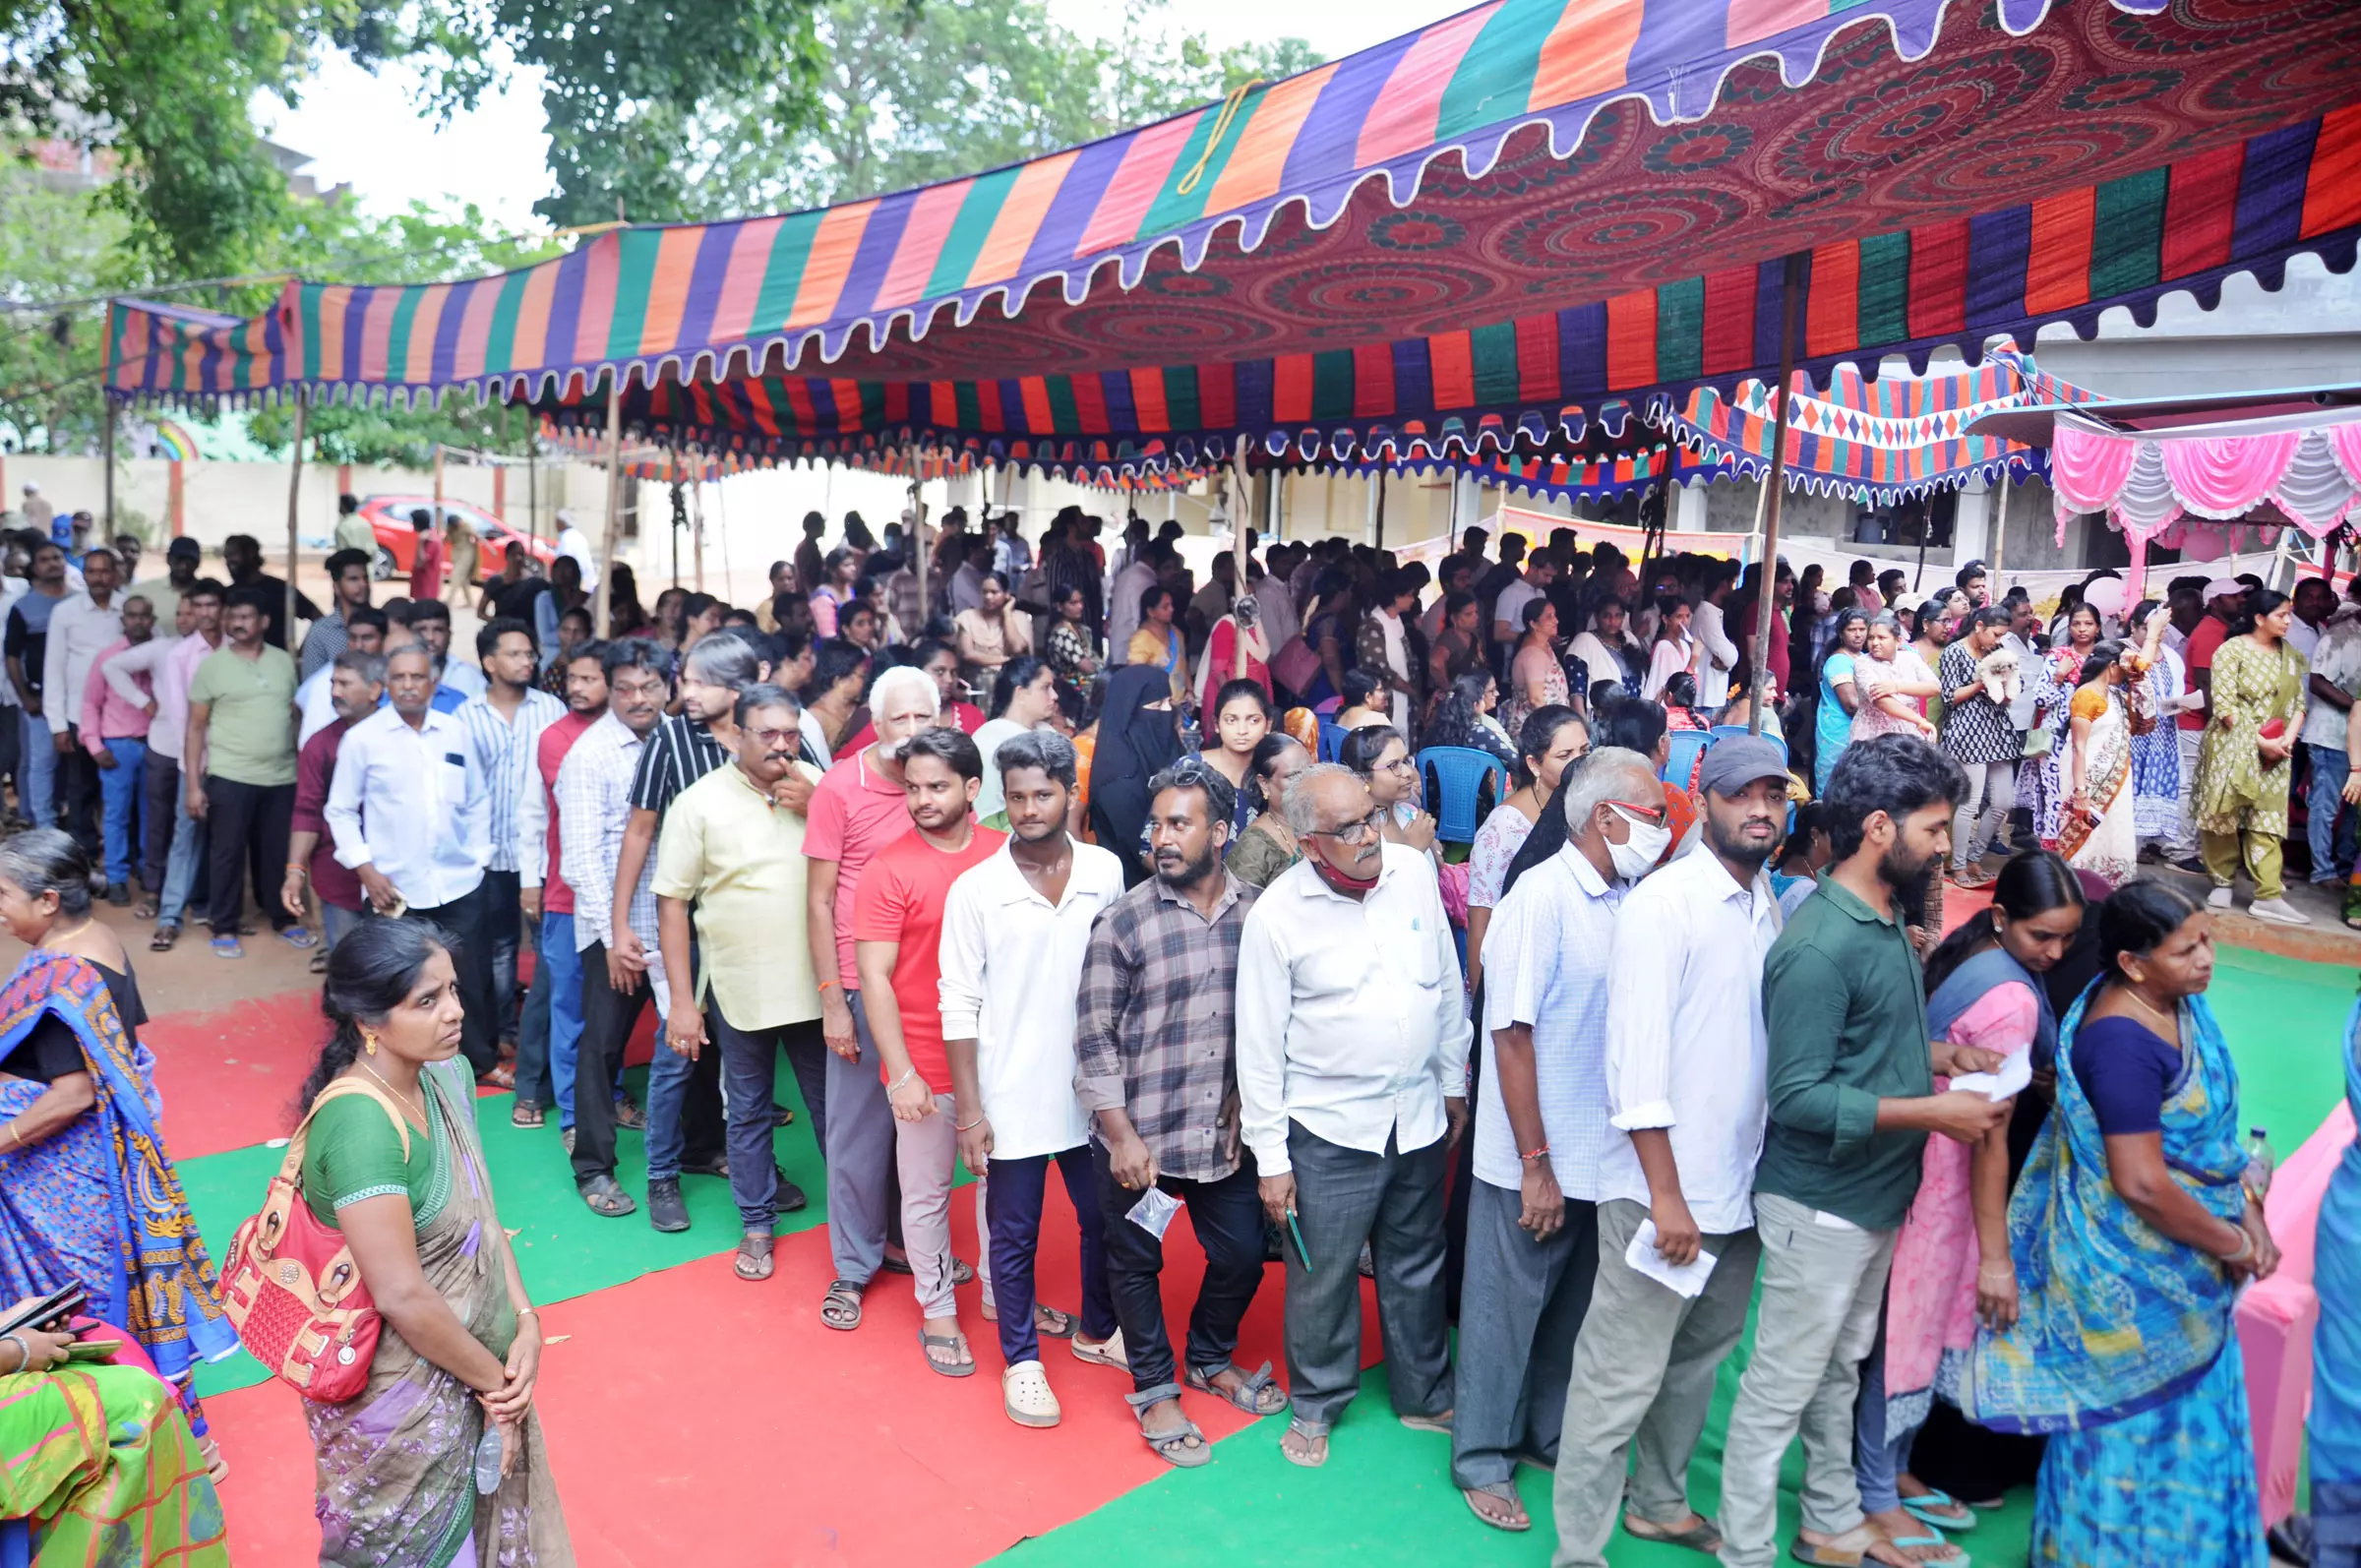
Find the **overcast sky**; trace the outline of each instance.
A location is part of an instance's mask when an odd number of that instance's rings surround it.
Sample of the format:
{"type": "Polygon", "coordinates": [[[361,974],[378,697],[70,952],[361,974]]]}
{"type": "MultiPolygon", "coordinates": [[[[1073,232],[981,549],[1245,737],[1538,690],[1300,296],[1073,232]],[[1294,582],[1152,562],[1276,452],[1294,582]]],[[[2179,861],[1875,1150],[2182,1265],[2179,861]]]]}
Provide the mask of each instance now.
{"type": "MultiPolygon", "coordinates": [[[[256,105],[257,121],[274,141],[315,157],[309,172],[325,186],[349,181],[371,211],[397,211],[413,199],[441,205],[472,201],[498,221],[530,226],[532,203],[547,193],[546,145],[535,74],[517,73],[503,95],[488,98],[473,112],[441,126],[414,107],[415,76],[393,68],[373,75],[334,55],[292,109],[266,94],[256,105]]],[[[1283,13],[1288,30],[1333,59],[1422,26],[1461,8],[1451,0],[1300,0],[1277,11],[1262,0],[1190,0],[1188,23],[1223,44],[1270,32],[1272,16],[1283,13]]],[[[1119,29],[1121,12],[1115,0],[1052,0],[1054,14],[1076,30],[1104,35],[1119,29]]]]}

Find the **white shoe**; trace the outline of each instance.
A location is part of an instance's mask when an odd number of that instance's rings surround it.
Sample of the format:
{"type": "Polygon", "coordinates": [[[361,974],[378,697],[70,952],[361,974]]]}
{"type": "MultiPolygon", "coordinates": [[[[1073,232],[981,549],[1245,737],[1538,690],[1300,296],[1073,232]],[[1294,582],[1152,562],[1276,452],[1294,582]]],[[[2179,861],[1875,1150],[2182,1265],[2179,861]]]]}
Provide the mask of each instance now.
{"type": "Polygon", "coordinates": [[[2250,904],[2247,913],[2253,917],[2272,923],[2293,926],[2307,926],[2311,924],[2311,918],[2292,907],[2281,897],[2268,899],[2257,899],[2250,904]]]}
{"type": "Polygon", "coordinates": [[[1010,1365],[1003,1374],[1004,1411],[1010,1419],[1020,1425],[1039,1428],[1057,1426],[1061,1418],[1061,1409],[1048,1381],[1044,1367],[1038,1359],[1030,1359],[1010,1365]]]}
{"type": "Polygon", "coordinates": [[[1129,1369],[1127,1356],[1120,1328],[1106,1341],[1096,1345],[1088,1344],[1078,1329],[1069,1343],[1073,1356],[1084,1363],[1103,1365],[1125,1371],[1129,1369]]]}
{"type": "Polygon", "coordinates": [[[2224,886],[2215,886],[2208,897],[2208,907],[2217,910],[2230,910],[2234,908],[2232,888],[2224,886]]]}

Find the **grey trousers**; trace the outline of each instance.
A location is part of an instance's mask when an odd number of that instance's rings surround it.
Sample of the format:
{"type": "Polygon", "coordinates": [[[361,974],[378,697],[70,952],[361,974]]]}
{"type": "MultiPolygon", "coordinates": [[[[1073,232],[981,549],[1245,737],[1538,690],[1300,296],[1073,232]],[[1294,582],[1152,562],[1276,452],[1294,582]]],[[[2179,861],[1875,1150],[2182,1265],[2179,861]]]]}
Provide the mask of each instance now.
{"type": "Polygon", "coordinates": [[[1508,1482],[1521,1453],[1554,1464],[1576,1341],[1585,1319],[1600,1259],[1596,1207],[1569,1200],[1562,1229],[1542,1242],[1520,1227],[1522,1193],[1477,1178],[1470,1183],[1453,1431],[1453,1483],[1464,1490],[1508,1482]]]}
{"type": "Polygon", "coordinates": [[[1852,1434],[1861,1364],[1876,1343],[1897,1233],[1831,1224],[1804,1206],[1769,1193],[1754,1199],[1762,1256],[1761,1306],[1753,1351],[1730,1415],[1725,1441],[1720,1525],[1724,1538],[1722,1568],[1771,1568],[1777,1561],[1777,1493],[1781,1461],[1799,1431],[1804,1444],[1805,1476],[1801,1498],[1802,1527],[1817,1533],[1840,1536],[1864,1522],[1853,1467],[1852,1434]]]}
{"type": "Polygon", "coordinates": [[[1706,1422],[1719,1367],[1742,1335],[1761,1253],[1755,1231],[1704,1237],[1704,1249],[1718,1259],[1705,1291],[1690,1300],[1629,1267],[1624,1256],[1649,1209],[1620,1198],[1598,1206],[1598,1268],[1590,1314],[1583,1323],[1563,1407],[1563,1440],[1557,1450],[1553,1509],[1559,1538],[1551,1568],[1605,1568],[1605,1550],[1628,1493],[1630,1511],[1651,1522],[1672,1523],[1688,1512],[1686,1477],[1691,1459],[1706,1422]]]}
{"type": "Polygon", "coordinates": [[[1373,1253],[1377,1301],[1394,1410],[1401,1415],[1438,1416],[1452,1410],[1453,1396],[1443,1276],[1446,1140],[1404,1153],[1390,1139],[1384,1152],[1372,1154],[1331,1143],[1291,1122],[1288,1151],[1297,1185],[1298,1222],[1314,1267],[1307,1272],[1293,1246],[1288,1246],[1284,1323],[1294,1428],[1311,1436],[1325,1435],[1358,1391],[1361,1373],[1361,1297],[1356,1260],[1364,1241],[1373,1253]]]}
{"type": "MultiPolygon", "coordinates": [[[[922,1317],[930,1319],[955,1317],[951,1207],[957,1161],[956,1128],[960,1116],[955,1097],[943,1092],[935,1096],[936,1114],[915,1122],[893,1120],[903,1240],[922,1317]]],[[[979,1241],[978,1272],[985,1303],[992,1303],[991,1257],[985,1213],[988,1191],[986,1175],[976,1176],[973,1193],[979,1241]]]]}
{"type": "Polygon", "coordinates": [[[859,1061],[849,1061],[830,1050],[825,1063],[827,1116],[825,1158],[829,1236],[835,1277],[865,1287],[881,1268],[894,1209],[895,1125],[879,1069],[879,1055],[871,1037],[858,992],[847,992],[861,1054],[859,1061]]]}

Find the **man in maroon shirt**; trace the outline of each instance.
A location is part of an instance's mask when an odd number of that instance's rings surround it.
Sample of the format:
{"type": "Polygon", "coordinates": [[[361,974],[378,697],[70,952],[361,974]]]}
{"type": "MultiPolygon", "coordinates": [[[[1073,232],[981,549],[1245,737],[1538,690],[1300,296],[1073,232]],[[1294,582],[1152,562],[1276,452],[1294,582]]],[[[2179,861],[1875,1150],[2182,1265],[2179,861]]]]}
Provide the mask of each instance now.
{"type": "MultiPolygon", "coordinates": [[[[1785,557],[1778,559],[1773,582],[1774,616],[1771,636],[1764,660],[1783,694],[1790,690],[1790,644],[1789,610],[1795,590],[1795,577],[1785,557]]],[[[1734,599],[1739,608],[1737,645],[1746,667],[1752,668],[1759,604],[1760,563],[1748,566],[1734,599]]]]}
{"type": "MultiPolygon", "coordinates": [[[[575,1100],[574,1085],[582,1030],[580,965],[575,937],[575,895],[561,874],[561,825],[554,786],[560,768],[578,738],[607,711],[609,693],[602,661],[606,643],[586,640],[566,655],[562,670],[568,712],[542,730],[534,758],[538,788],[528,788],[518,810],[519,901],[526,931],[535,936],[535,976],[526,994],[519,1033],[513,1125],[542,1127],[549,1104],[557,1106],[564,1143],[571,1155],[575,1100]]],[[[618,1125],[642,1129],[644,1115],[624,1093],[619,1060],[615,1096],[618,1125]]]]}
{"type": "Polygon", "coordinates": [[[349,648],[335,656],[329,693],[337,719],[312,737],[299,752],[297,785],[281,899],[284,908],[300,922],[306,915],[305,882],[308,876],[322,906],[325,942],[315,968],[324,970],[326,955],[363,920],[366,901],[356,874],[335,860],[335,842],[323,814],[342,738],[354,723],[375,713],[386,689],[386,661],[382,655],[349,648]]]}

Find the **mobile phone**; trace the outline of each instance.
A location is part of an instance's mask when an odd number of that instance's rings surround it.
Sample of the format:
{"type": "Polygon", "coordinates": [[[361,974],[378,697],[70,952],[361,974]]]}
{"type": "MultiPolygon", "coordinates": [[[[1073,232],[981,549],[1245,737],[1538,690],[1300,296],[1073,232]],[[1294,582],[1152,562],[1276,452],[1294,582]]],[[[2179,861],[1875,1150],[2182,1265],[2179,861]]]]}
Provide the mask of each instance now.
{"type": "Polygon", "coordinates": [[[102,1340],[77,1340],[67,1347],[67,1358],[72,1361],[100,1362],[106,1361],[123,1349],[124,1341],[117,1339],[102,1340]]]}
{"type": "Polygon", "coordinates": [[[60,1331],[72,1317],[83,1310],[87,1303],[87,1289],[78,1282],[62,1288],[37,1300],[28,1302],[20,1309],[0,1318],[0,1336],[21,1332],[29,1328],[49,1331],[60,1331]]]}

